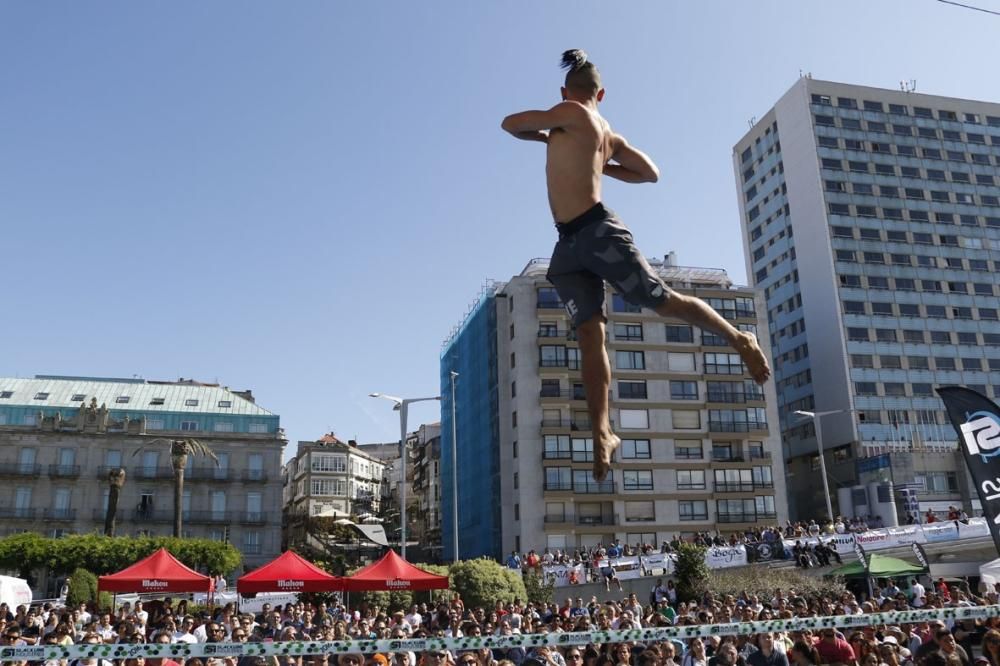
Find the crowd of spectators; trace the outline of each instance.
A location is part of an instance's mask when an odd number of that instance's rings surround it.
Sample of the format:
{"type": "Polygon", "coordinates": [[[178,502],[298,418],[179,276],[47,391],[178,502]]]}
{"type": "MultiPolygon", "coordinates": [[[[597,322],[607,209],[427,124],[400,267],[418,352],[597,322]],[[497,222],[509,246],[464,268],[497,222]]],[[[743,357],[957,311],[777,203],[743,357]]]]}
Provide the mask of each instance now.
{"type": "MultiPolygon", "coordinates": [[[[698,601],[678,602],[675,590],[660,579],[643,602],[633,593],[613,602],[567,598],[561,603],[497,603],[493,608],[469,608],[457,597],[434,605],[422,604],[392,612],[372,605],[350,610],[341,605],[295,603],[272,608],[265,604],[260,613],[240,613],[232,603],[212,611],[189,609],[187,601],[162,601],[121,605],[115,613],[99,613],[86,605],[70,608],[48,605],[14,610],[0,604],[0,634],[3,646],[38,645],[245,642],[370,639],[448,638],[635,629],[866,614],[915,608],[955,608],[998,603],[997,589],[978,595],[953,585],[917,583],[904,590],[891,581],[877,587],[869,600],[860,601],[847,591],[837,596],[808,596],[778,589],[768,599],[745,593],[737,597],[707,594],[698,601]]],[[[975,666],[1000,666],[1000,618],[981,620],[945,620],[895,625],[878,624],[857,628],[820,628],[644,642],[462,650],[392,651],[383,653],[265,657],[194,657],[184,660],[183,666],[330,666],[334,661],[339,666],[906,666],[973,666],[973,654],[980,652],[975,666]]],[[[18,666],[114,666],[104,659],[22,663],[18,666]]],[[[122,666],[182,666],[174,660],[137,657],[120,661],[122,666]]]]}

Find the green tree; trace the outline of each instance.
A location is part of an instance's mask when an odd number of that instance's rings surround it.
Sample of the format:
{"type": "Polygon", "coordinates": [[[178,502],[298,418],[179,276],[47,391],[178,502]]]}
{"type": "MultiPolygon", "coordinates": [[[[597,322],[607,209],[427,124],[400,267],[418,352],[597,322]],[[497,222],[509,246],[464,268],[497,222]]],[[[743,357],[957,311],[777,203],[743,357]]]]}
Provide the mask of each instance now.
{"type": "Polygon", "coordinates": [[[171,462],[174,476],[173,493],[174,528],[173,533],[174,538],[180,538],[182,534],[183,516],[183,496],[185,469],[189,455],[198,455],[210,458],[218,465],[218,459],[212,448],[199,440],[190,438],[176,439],[156,438],[144,444],[132,454],[134,456],[142,452],[165,444],[170,447],[171,462]]]}
{"type": "Polygon", "coordinates": [[[553,602],[555,585],[553,580],[545,581],[539,573],[529,570],[523,579],[526,590],[527,600],[536,604],[541,603],[547,604],[553,602]]]}
{"type": "Polygon", "coordinates": [[[83,569],[101,575],[118,571],[133,564],[163,547],[189,567],[213,575],[227,573],[237,568],[242,560],[240,552],[230,544],[204,539],[177,539],[170,537],[108,537],[98,534],[72,535],[56,539],[46,538],[36,534],[23,533],[0,539],[0,567],[17,570],[25,578],[33,571],[47,569],[57,575],[69,574],[77,569],[83,569]]]}
{"type": "Polygon", "coordinates": [[[94,574],[82,568],[78,568],[73,572],[68,581],[68,590],[66,600],[67,606],[72,608],[77,606],[82,603],[88,603],[97,599],[98,591],[98,579],[94,574]]]}
{"type": "Polygon", "coordinates": [[[677,594],[680,601],[699,600],[708,589],[709,569],[705,561],[707,549],[703,546],[687,543],[682,543],[677,550],[677,557],[675,565],[675,576],[677,580],[677,594]]]}
{"type": "Polygon", "coordinates": [[[490,609],[498,600],[506,603],[519,599],[523,601],[527,598],[527,591],[520,573],[506,568],[491,559],[480,559],[460,561],[452,564],[450,568],[452,591],[459,594],[467,607],[482,606],[490,609]]]}

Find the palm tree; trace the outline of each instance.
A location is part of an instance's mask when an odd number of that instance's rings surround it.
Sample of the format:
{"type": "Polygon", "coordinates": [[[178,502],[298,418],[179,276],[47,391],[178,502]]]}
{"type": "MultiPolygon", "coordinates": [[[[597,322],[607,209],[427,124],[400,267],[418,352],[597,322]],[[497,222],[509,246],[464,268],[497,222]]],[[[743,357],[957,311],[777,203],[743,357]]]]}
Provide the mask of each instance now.
{"type": "Polygon", "coordinates": [[[190,438],[178,439],[157,438],[148,442],[134,452],[133,456],[157,445],[166,444],[170,446],[170,453],[174,476],[174,519],[173,536],[179,538],[182,534],[183,512],[183,490],[185,469],[189,455],[201,455],[212,459],[218,467],[219,460],[211,447],[199,440],[190,438]]]}
{"type": "Polygon", "coordinates": [[[115,525],[117,509],[121,489],[124,484],[126,476],[126,471],[122,468],[113,469],[108,472],[108,479],[109,489],[108,502],[106,510],[104,532],[106,536],[115,536],[115,525]]]}

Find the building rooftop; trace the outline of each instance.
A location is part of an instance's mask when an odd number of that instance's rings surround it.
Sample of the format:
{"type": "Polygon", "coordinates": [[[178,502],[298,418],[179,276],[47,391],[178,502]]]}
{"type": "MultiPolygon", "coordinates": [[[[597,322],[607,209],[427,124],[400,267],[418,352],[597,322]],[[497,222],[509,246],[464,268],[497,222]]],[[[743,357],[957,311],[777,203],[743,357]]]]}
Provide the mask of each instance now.
{"type": "MultiPolygon", "coordinates": [[[[662,260],[658,259],[646,258],[650,265],[657,273],[664,280],[677,286],[702,287],[725,289],[733,288],[734,284],[724,269],[699,267],[681,266],[676,265],[674,252],[670,252],[662,260]]],[[[536,258],[529,261],[520,275],[534,277],[546,275],[549,265],[549,258],[536,258]]]]}
{"type": "Polygon", "coordinates": [[[256,404],[250,391],[237,391],[215,384],[205,384],[193,380],[157,381],[137,378],[133,379],[38,375],[33,378],[16,378],[0,377],[0,406],[10,406],[46,408],[77,408],[94,400],[114,411],[159,412],[178,412],[194,414],[218,414],[248,416],[274,416],[274,414],[256,404]]]}

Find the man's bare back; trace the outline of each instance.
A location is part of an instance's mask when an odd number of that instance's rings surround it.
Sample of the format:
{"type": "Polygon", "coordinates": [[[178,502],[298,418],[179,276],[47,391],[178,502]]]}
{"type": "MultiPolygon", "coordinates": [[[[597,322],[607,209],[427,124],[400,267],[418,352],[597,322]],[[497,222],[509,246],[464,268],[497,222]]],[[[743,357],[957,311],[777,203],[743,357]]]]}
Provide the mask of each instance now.
{"type": "Polygon", "coordinates": [[[761,384],[771,375],[768,364],[753,335],[736,329],[702,300],[673,292],[650,266],[635,246],[630,232],[601,201],[601,176],[607,175],[629,183],[657,182],[660,172],[650,158],[613,132],[596,108],[604,95],[599,74],[582,51],[573,50],[563,53],[563,66],[569,69],[562,92],[563,101],[547,111],[526,111],[505,117],[501,127],[519,139],[547,143],[546,172],[549,202],[560,234],[547,273],[576,327],[582,364],[582,377],[593,431],[594,453],[594,479],[602,483],[609,472],[612,454],[621,441],[611,430],[608,401],[611,373],[605,345],[604,303],[606,282],[631,303],[653,310],[665,317],[678,318],[722,336],[741,354],[751,376],[761,384]]]}
{"type": "Polygon", "coordinates": [[[612,133],[607,123],[597,112],[587,109],[585,105],[574,101],[561,102],[563,115],[572,120],[564,125],[550,130],[547,143],[546,175],[550,208],[557,223],[568,222],[601,201],[601,179],[604,165],[608,162],[613,151],[612,133]]]}

